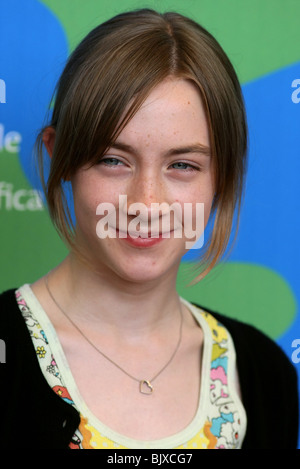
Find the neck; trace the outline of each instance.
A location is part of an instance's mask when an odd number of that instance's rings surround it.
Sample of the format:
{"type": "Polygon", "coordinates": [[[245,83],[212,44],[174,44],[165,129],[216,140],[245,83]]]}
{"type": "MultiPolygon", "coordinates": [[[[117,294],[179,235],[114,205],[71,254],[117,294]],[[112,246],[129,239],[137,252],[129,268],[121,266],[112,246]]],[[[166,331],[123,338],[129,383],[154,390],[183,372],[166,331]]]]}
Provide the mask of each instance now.
{"type": "Polygon", "coordinates": [[[58,267],[49,274],[49,284],[52,291],[61,307],[67,312],[70,317],[91,323],[95,328],[99,327],[124,334],[135,336],[153,332],[158,329],[170,327],[170,321],[178,321],[178,313],[180,309],[180,301],[176,289],[176,276],[171,275],[152,281],[140,283],[127,281],[118,277],[113,278],[113,273],[102,273],[93,271],[79,260],[76,256],[70,254],[58,267]]]}

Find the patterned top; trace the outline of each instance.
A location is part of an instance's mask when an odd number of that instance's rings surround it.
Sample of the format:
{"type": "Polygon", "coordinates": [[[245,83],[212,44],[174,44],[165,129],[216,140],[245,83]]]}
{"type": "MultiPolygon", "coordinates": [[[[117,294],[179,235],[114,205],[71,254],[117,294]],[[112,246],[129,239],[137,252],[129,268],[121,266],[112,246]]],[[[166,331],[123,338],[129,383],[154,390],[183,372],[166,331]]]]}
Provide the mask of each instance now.
{"type": "Polygon", "coordinates": [[[246,413],[236,391],[236,360],[233,342],[227,329],[215,320],[213,316],[181,298],[182,303],[187,306],[202,329],[204,336],[200,397],[197,412],[193,419],[187,427],[174,435],[158,440],[142,441],[129,438],[116,432],[102,423],[89,409],[80,395],[58,337],[51,322],[27,283],[15,292],[18,305],[28,328],[39,362],[41,370],[49,385],[64,401],[73,406],[80,414],[80,424],[68,446],[72,449],[147,449],[241,449],[246,430],[246,413]]]}

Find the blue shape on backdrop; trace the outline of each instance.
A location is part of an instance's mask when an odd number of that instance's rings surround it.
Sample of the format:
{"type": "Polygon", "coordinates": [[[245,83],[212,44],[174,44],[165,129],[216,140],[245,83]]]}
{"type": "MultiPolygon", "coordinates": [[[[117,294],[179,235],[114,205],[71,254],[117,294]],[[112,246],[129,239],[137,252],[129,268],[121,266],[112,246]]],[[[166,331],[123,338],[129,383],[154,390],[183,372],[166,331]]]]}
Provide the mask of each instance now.
{"type": "Polygon", "coordinates": [[[43,125],[55,86],[68,55],[68,45],[64,30],[55,15],[45,6],[36,0],[1,0],[0,33],[1,52],[0,57],[0,77],[6,82],[6,103],[1,110],[0,121],[5,127],[5,132],[16,131],[21,134],[22,138],[19,155],[21,166],[31,185],[36,188],[40,187],[33,165],[32,150],[38,131],[43,125]]]}
{"type": "MultiPolygon", "coordinates": [[[[300,62],[242,86],[247,110],[249,132],[249,162],[246,191],[238,238],[230,259],[232,261],[258,264],[271,269],[283,277],[289,285],[295,296],[298,303],[300,303],[300,286],[297,267],[300,263],[299,241],[300,237],[300,222],[298,216],[300,212],[300,186],[299,182],[300,166],[300,148],[299,144],[300,126],[300,104],[292,102],[292,83],[300,74],[300,62]]],[[[290,357],[291,354],[291,342],[294,338],[295,331],[300,331],[300,317],[299,312],[292,328],[278,340],[290,357]]],[[[183,260],[196,260],[197,251],[190,251],[183,260]]]]}

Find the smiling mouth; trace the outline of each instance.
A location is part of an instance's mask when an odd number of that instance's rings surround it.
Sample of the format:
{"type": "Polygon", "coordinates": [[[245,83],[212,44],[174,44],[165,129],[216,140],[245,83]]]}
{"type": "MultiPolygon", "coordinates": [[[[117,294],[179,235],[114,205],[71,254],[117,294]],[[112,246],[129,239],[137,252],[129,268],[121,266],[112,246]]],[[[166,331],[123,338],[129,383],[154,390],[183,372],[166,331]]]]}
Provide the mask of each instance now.
{"type": "Polygon", "coordinates": [[[145,240],[149,239],[170,238],[171,233],[175,230],[171,230],[166,232],[139,232],[141,231],[136,232],[132,231],[126,232],[122,231],[117,228],[116,229],[117,237],[127,239],[125,238],[138,239],[145,239],[145,240]]]}
{"type": "Polygon", "coordinates": [[[116,229],[116,237],[128,245],[136,249],[142,249],[153,248],[163,242],[168,238],[170,239],[170,233],[156,233],[142,232],[144,233],[136,232],[123,232],[116,229]]]}

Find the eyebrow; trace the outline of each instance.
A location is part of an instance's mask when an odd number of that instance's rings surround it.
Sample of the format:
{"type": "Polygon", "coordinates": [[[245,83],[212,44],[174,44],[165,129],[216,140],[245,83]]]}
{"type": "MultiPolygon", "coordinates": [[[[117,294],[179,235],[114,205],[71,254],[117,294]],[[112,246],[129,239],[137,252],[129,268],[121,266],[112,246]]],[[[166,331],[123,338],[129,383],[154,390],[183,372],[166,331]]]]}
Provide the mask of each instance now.
{"type": "MultiPolygon", "coordinates": [[[[184,154],[195,153],[199,153],[205,156],[211,156],[211,152],[209,147],[199,143],[194,144],[185,146],[172,148],[167,151],[166,157],[184,154]]],[[[110,148],[114,149],[118,149],[124,151],[137,155],[136,149],[130,145],[126,144],[122,142],[114,142],[110,148]]]]}
{"type": "Polygon", "coordinates": [[[211,152],[209,147],[202,144],[196,144],[190,145],[171,149],[167,152],[167,156],[178,155],[182,154],[195,153],[200,153],[206,156],[210,156],[211,152]]]}

